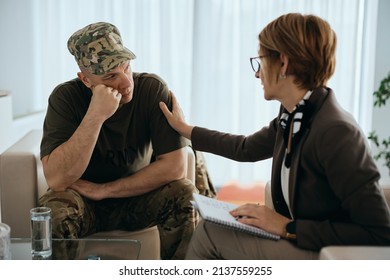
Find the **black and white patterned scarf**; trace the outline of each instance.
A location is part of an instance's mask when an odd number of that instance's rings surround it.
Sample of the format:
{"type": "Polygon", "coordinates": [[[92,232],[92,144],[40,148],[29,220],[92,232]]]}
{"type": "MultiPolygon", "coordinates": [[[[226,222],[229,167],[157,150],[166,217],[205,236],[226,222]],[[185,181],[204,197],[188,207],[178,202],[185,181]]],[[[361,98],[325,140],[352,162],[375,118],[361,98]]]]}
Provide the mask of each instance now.
{"type": "Polygon", "coordinates": [[[308,112],[308,101],[313,91],[308,91],[303,98],[295,107],[290,114],[287,110],[284,110],[281,116],[280,120],[280,124],[284,130],[284,141],[286,146],[286,150],[287,150],[284,164],[289,169],[291,165],[291,157],[294,147],[298,143],[299,137],[302,133],[306,127],[307,122],[305,121],[309,119],[308,112]]]}

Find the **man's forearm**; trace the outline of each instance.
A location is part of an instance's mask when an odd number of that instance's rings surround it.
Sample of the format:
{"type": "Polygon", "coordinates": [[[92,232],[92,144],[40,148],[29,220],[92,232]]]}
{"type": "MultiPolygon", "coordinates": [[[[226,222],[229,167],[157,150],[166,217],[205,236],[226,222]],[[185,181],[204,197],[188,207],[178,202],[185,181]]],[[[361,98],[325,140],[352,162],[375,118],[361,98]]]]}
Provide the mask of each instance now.
{"type": "Polygon", "coordinates": [[[157,160],[131,176],[123,178],[117,180],[103,185],[101,197],[105,198],[111,198],[130,197],[144,194],[154,190],[173,181],[185,178],[187,170],[187,155],[186,148],[183,148],[170,153],[169,155],[157,160]]]}
{"type": "Polygon", "coordinates": [[[64,190],[77,180],[79,179],[86,169],[90,160],[102,125],[102,121],[94,118],[89,117],[86,115],[80,125],[69,139],[69,140],[60,145],[47,156],[45,156],[42,160],[43,167],[48,186],[54,190],[64,190]]]}

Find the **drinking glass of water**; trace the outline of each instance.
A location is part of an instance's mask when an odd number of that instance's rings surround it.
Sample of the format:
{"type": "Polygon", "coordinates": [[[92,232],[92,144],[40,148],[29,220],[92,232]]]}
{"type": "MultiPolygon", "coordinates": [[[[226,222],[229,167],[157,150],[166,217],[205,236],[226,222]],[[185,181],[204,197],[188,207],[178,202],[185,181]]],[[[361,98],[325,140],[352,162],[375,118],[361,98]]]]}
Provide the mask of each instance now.
{"type": "Polygon", "coordinates": [[[11,259],[10,244],[10,228],[7,224],[1,223],[0,224],[0,260],[9,260],[11,259]]]}
{"type": "Polygon", "coordinates": [[[47,207],[37,207],[30,210],[31,218],[31,235],[32,255],[33,259],[47,259],[51,257],[52,251],[52,234],[51,213],[51,209],[47,207]]]}

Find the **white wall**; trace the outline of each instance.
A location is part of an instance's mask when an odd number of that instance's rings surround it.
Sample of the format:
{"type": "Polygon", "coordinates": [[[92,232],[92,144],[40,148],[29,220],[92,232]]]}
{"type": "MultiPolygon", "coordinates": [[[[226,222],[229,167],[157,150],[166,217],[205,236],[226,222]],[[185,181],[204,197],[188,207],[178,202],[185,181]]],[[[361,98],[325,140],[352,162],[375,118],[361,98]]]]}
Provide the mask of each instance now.
{"type": "Polygon", "coordinates": [[[2,67],[0,67],[0,90],[9,90],[13,95],[13,114],[17,116],[25,115],[42,109],[34,105],[37,101],[36,97],[30,92],[41,92],[36,75],[36,69],[40,67],[39,58],[34,55],[36,52],[37,45],[33,31],[34,19],[37,13],[34,12],[34,1],[16,0],[2,1],[0,3],[0,24],[1,52],[0,56],[2,67]]]}
{"type": "MultiPolygon", "coordinates": [[[[43,112],[35,113],[29,116],[12,119],[12,107],[10,106],[5,110],[0,110],[0,153],[4,152],[11,145],[17,141],[23,136],[33,129],[42,129],[43,122],[45,113],[43,112]],[[4,122],[5,118],[8,121],[4,122]]],[[[0,109],[2,109],[1,104],[0,105],[0,109]]],[[[12,100],[11,102],[6,102],[11,104],[12,100]]],[[[0,102],[1,103],[1,98],[0,102]]]]}
{"type": "Polygon", "coordinates": [[[37,72],[35,67],[39,67],[39,58],[34,57],[30,54],[35,53],[32,49],[37,48],[33,33],[29,27],[34,23],[34,1],[16,0],[10,1],[0,1],[0,25],[1,51],[0,84],[0,90],[6,90],[10,92],[12,99],[10,106],[8,101],[6,110],[0,109],[0,153],[2,152],[31,129],[42,128],[43,114],[35,104],[37,100],[30,92],[40,92],[35,74],[37,72]],[[9,118],[10,112],[12,116],[19,116],[32,115],[28,117],[21,117],[11,120],[11,124],[4,124],[9,118]],[[15,65],[18,67],[7,67],[7,65],[15,65]]]}
{"type": "Polygon", "coordinates": [[[12,131],[13,120],[12,111],[12,96],[6,91],[2,91],[0,88],[0,144],[0,153],[3,151],[11,144],[13,137],[12,133],[6,133],[12,131]]]}
{"type": "MultiPolygon", "coordinates": [[[[388,28],[390,25],[390,19],[389,15],[390,11],[390,1],[386,0],[379,0],[378,13],[378,24],[376,40],[375,80],[375,90],[379,87],[381,81],[390,71],[390,33],[388,28]]],[[[374,108],[372,119],[372,129],[376,131],[381,138],[386,138],[390,136],[389,122],[390,118],[390,101],[389,99],[385,107],[378,108],[374,108]]],[[[379,161],[378,164],[382,175],[381,184],[386,185],[390,185],[390,178],[389,173],[390,171],[387,167],[383,166],[383,161],[379,161]]]]}

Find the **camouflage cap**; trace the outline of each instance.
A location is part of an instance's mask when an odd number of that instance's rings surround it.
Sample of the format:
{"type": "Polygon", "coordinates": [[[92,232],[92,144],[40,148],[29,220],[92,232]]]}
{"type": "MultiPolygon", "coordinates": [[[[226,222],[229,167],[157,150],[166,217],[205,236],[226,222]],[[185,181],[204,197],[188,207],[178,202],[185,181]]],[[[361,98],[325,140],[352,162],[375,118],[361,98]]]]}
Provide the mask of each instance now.
{"type": "Polygon", "coordinates": [[[71,54],[74,56],[77,63],[80,67],[84,67],[92,73],[98,75],[106,74],[124,62],[136,58],[135,54],[125,47],[123,45],[119,30],[112,24],[104,22],[98,22],[89,25],[75,32],[68,40],[68,48],[71,54]]]}

